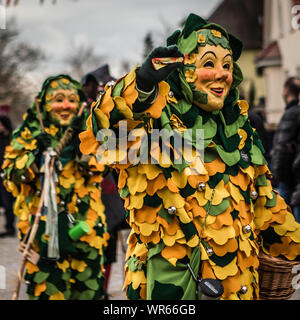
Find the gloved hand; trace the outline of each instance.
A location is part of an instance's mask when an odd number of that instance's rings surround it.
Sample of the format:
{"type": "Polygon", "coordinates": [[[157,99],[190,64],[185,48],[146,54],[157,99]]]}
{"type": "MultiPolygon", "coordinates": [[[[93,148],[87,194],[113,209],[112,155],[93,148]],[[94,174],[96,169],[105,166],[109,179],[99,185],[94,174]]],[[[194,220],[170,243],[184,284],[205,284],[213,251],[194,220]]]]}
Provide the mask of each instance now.
{"type": "Polygon", "coordinates": [[[39,150],[39,152],[43,152],[45,150],[50,146],[51,146],[51,136],[47,133],[43,133],[37,137],[37,146],[39,150]]]}
{"type": "Polygon", "coordinates": [[[146,92],[150,92],[156,84],[157,84],[161,81],[166,79],[173,71],[183,64],[182,62],[178,62],[169,64],[159,70],[155,70],[152,64],[152,58],[173,57],[183,57],[185,56],[181,53],[176,45],[166,47],[158,47],[152,50],[151,52],[145,60],[140,68],[137,70],[136,75],[137,87],[141,90],[146,92]]]}
{"type": "Polygon", "coordinates": [[[80,116],[74,116],[72,120],[71,121],[70,126],[75,132],[79,132],[83,130],[82,129],[84,119],[84,115],[83,114],[80,116]]]}

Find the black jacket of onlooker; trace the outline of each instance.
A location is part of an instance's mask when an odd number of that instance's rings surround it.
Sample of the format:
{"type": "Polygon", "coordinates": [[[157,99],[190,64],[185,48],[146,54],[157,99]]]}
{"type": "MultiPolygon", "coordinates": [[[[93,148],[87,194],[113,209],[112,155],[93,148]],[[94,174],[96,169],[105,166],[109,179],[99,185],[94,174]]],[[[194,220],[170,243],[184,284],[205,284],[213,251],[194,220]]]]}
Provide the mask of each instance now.
{"type": "MultiPolygon", "coordinates": [[[[288,104],[276,130],[274,138],[272,154],[272,173],[278,182],[283,182],[289,186],[289,187],[294,189],[300,179],[300,172],[296,170],[294,162],[300,155],[300,142],[299,138],[300,130],[300,107],[298,104],[299,100],[293,100],[288,104]]],[[[300,160],[299,162],[299,170],[300,168],[300,160]]]]}

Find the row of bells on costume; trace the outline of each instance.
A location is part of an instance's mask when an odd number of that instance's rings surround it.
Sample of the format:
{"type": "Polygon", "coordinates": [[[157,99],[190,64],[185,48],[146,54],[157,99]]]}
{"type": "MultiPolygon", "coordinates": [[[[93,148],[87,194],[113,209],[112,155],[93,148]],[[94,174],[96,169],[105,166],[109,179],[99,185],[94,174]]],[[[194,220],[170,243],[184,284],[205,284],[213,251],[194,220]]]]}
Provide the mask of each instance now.
{"type": "MultiPolygon", "coordinates": [[[[177,208],[173,206],[170,206],[167,210],[170,215],[172,215],[176,214],[177,208]]],[[[252,190],[250,196],[252,200],[256,200],[258,196],[258,193],[254,190],[252,190]]],[[[199,191],[205,191],[206,185],[205,183],[201,182],[200,182],[198,186],[199,191]]],[[[247,233],[251,231],[251,227],[250,226],[245,226],[245,232],[247,232],[247,233]],[[250,229],[248,228],[250,227],[250,229]]]]}
{"type": "MultiPolygon", "coordinates": [[[[245,233],[249,233],[252,231],[252,227],[248,224],[243,226],[243,230],[245,233]]],[[[167,211],[168,211],[169,214],[172,215],[176,214],[177,209],[173,206],[170,206],[167,211]]],[[[198,190],[201,191],[205,191],[206,185],[205,183],[201,182],[200,182],[198,186],[198,190]]],[[[258,193],[254,190],[253,190],[250,195],[250,196],[252,200],[256,200],[258,196],[258,193]]],[[[208,246],[206,249],[207,254],[210,256],[211,256],[215,253],[214,252],[212,248],[208,246]]],[[[242,294],[246,294],[248,290],[247,288],[248,287],[243,285],[240,290],[239,293],[242,294]]]]}

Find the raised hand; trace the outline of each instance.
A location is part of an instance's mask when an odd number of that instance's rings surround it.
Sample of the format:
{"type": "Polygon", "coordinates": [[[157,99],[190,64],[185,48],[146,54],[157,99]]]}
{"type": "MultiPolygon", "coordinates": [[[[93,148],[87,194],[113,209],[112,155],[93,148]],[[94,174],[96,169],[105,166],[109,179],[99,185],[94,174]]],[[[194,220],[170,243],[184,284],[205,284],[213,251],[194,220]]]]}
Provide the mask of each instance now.
{"type": "Polygon", "coordinates": [[[150,92],[157,83],[164,80],[175,70],[183,64],[184,55],[181,53],[176,45],[165,47],[158,47],[152,50],[143,63],[141,67],[137,70],[136,75],[137,87],[141,90],[146,92],[150,92]],[[169,63],[164,64],[158,68],[155,68],[152,60],[156,58],[179,58],[183,58],[178,62],[169,61],[169,63]]]}

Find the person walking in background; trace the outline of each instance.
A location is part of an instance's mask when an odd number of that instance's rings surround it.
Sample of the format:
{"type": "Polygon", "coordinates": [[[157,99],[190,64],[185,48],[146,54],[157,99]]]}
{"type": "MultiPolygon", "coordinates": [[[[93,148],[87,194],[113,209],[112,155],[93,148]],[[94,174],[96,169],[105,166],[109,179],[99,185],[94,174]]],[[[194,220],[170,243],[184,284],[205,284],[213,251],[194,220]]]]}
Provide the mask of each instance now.
{"type": "MultiPolygon", "coordinates": [[[[3,184],[3,179],[0,174],[0,195],[1,205],[4,209],[4,212],[6,220],[5,231],[0,233],[0,237],[13,236],[15,235],[15,227],[14,223],[15,221],[15,217],[13,211],[13,205],[14,199],[12,195],[6,190],[3,184]]],[[[8,116],[0,114],[0,166],[2,166],[4,155],[5,149],[8,144],[9,146],[12,130],[12,125],[10,120],[8,116]]],[[[0,106],[0,110],[1,108],[7,106],[0,106]]]]}
{"type": "Polygon", "coordinates": [[[104,91],[104,87],[106,83],[111,81],[115,81],[115,77],[114,79],[110,74],[109,70],[109,66],[106,64],[88,73],[84,76],[81,78],[82,89],[85,94],[87,98],[88,106],[88,110],[92,102],[97,100],[99,96],[100,93],[104,91]]]}
{"type": "Polygon", "coordinates": [[[279,124],[275,133],[272,154],[272,172],[278,183],[278,189],[279,193],[292,208],[296,220],[300,223],[300,176],[299,172],[300,166],[300,108],[299,103],[300,83],[300,79],[296,77],[289,77],[284,84],[283,97],[286,104],[284,113],[280,120],[279,124]]]}
{"type": "Polygon", "coordinates": [[[42,215],[40,219],[30,255],[38,258],[28,258],[25,265],[26,273],[24,278],[27,284],[27,293],[30,300],[97,300],[105,298],[104,283],[104,248],[107,244],[109,236],[106,230],[106,218],[104,212],[104,207],[101,201],[101,183],[104,166],[96,162],[96,158],[83,156],[78,149],[79,145],[78,133],[84,130],[88,114],[85,109],[80,116],[80,112],[85,105],[85,97],[78,82],[67,75],[57,75],[46,79],[35,101],[28,109],[23,122],[13,133],[10,145],[6,147],[3,165],[5,186],[16,198],[14,212],[18,217],[18,228],[21,241],[25,242],[35,221],[35,217],[39,211],[41,198],[43,202],[42,215]],[[69,128],[73,132],[69,143],[65,143],[69,128]],[[56,154],[58,158],[51,159],[56,154]]]}

